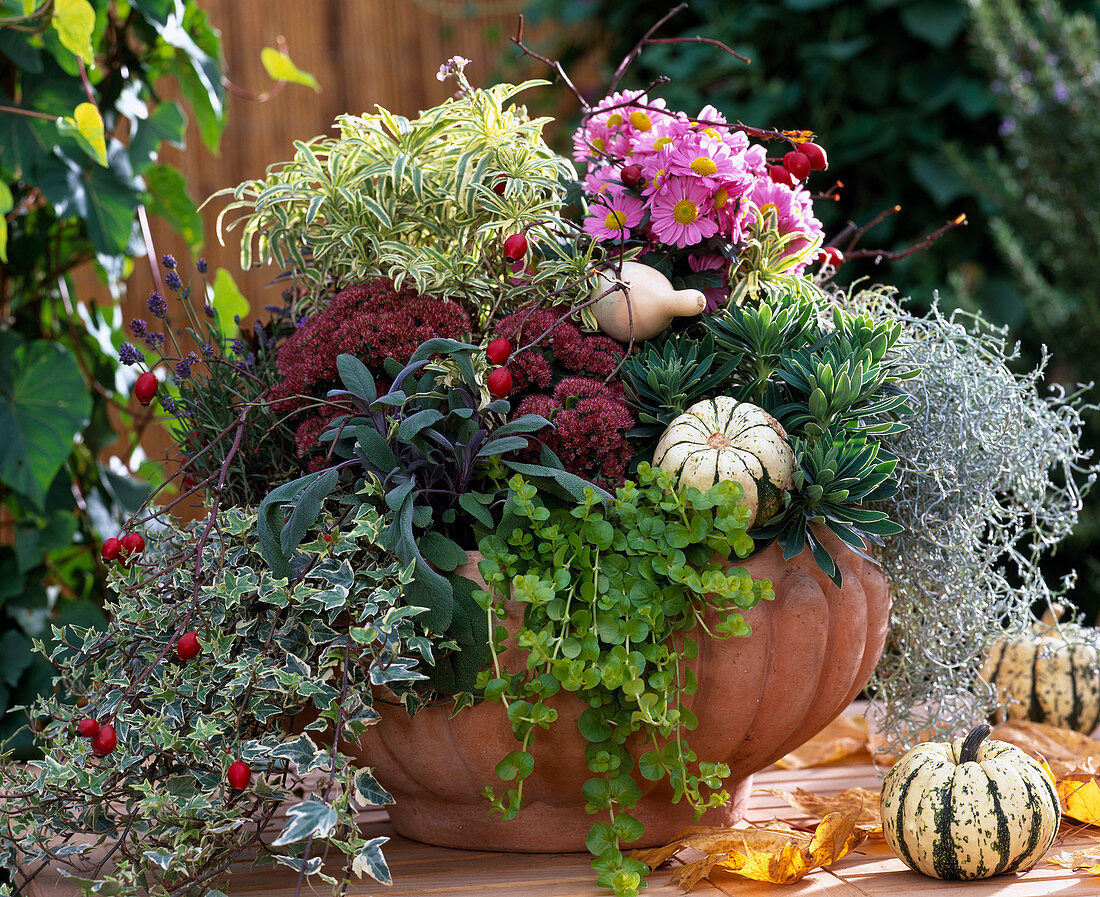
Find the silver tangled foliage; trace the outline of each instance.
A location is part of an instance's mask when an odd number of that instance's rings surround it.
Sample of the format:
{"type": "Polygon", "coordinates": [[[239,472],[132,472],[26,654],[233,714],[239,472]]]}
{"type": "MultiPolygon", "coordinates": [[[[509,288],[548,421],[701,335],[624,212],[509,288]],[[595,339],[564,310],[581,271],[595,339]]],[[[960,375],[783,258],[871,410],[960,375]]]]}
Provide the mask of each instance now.
{"type": "Polygon", "coordinates": [[[918,740],[955,736],[999,707],[995,691],[979,674],[983,658],[997,637],[1024,632],[1034,624],[1033,606],[1051,603],[1057,595],[1040,573],[1040,559],[1075,527],[1084,494],[1097,477],[1097,468],[1081,448],[1082,413],[1092,407],[1055,385],[1041,395],[1046,358],[1033,372],[1015,375],[1008,365],[1018,354],[1000,329],[965,313],[942,314],[937,305],[924,317],[907,313],[887,289],[869,289],[840,299],[845,306],[902,322],[901,357],[922,372],[906,384],[913,413],[908,430],[883,439],[883,446],[897,456],[898,494],[880,506],[907,530],[889,539],[880,557],[892,583],[893,604],[886,648],[870,684],[871,715],[890,750],[904,749],[918,740]]]}

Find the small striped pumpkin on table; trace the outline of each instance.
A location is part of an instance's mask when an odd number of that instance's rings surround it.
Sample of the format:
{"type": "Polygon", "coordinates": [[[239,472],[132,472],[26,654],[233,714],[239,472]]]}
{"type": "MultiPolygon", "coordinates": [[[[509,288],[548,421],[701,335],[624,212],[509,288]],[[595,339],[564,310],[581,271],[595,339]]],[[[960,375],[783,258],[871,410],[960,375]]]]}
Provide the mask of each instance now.
{"type": "Polygon", "coordinates": [[[896,763],[884,779],[881,795],[882,828],[887,843],[910,868],[937,879],[972,880],[1027,869],[1037,863],[1053,842],[1059,827],[1060,807],[1053,781],[1041,764],[1013,744],[987,739],[992,727],[983,722],[964,738],[947,743],[926,743],[915,746],[896,763]]]}
{"type": "Polygon", "coordinates": [[[1052,618],[1047,618],[1028,633],[1015,637],[999,639],[991,648],[982,669],[982,677],[996,687],[999,701],[1004,705],[1003,717],[1012,720],[1027,719],[1089,734],[1100,725],[1100,635],[1095,628],[1066,623],[1055,626],[1052,618]]]}
{"type": "Polygon", "coordinates": [[[784,492],[791,487],[795,463],[794,454],[781,425],[769,414],[757,406],[724,396],[698,402],[674,419],[661,436],[653,457],[653,466],[673,473],[680,489],[692,486],[704,491],[721,481],[733,480],[740,484],[744,492],[744,503],[753,513],[748,529],[764,522],[781,507],[784,492]]]}

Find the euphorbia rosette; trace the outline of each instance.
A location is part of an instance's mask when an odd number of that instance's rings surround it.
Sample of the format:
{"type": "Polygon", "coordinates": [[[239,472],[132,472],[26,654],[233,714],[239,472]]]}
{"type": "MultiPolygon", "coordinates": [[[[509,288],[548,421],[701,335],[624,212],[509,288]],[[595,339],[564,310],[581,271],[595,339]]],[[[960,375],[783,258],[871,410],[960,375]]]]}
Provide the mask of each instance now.
{"type": "MultiPolygon", "coordinates": [[[[811,195],[800,182],[776,183],[768,176],[767,153],[762,145],[751,143],[745,131],[729,126],[721,113],[707,105],[693,120],[683,113],[668,109],[663,101],[635,93],[614,93],[600,102],[573,136],[574,158],[585,165],[584,185],[590,203],[583,230],[598,241],[640,241],[658,249],[699,250],[714,239],[733,246],[743,241],[752,223],[759,219],[768,205],[776,207],[779,235],[797,233],[804,236],[789,243],[785,255],[794,255],[808,243],[821,240],[821,224],[813,215],[811,195]]],[[[801,273],[805,262],[797,264],[793,273],[801,273]]]]}

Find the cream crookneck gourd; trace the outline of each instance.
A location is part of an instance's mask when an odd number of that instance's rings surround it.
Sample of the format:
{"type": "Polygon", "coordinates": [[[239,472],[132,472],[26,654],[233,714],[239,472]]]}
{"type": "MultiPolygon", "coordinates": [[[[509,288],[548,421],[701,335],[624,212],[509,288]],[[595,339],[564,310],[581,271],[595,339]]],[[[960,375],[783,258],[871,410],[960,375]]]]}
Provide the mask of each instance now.
{"type": "Polygon", "coordinates": [[[1060,805],[1053,781],[1039,762],[1012,744],[986,739],[992,729],[983,722],[964,738],[947,743],[917,744],[894,765],[883,781],[880,805],[885,841],[911,869],[935,878],[965,880],[986,878],[1031,867],[1043,856],[1059,831],[1060,805]]]}
{"type": "Polygon", "coordinates": [[[795,463],[794,454],[781,425],[762,408],[730,397],[721,396],[697,403],[673,420],[660,438],[653,457],[653,466],[674,473],[680,489],[692,486],[705,491],[719,481],[734,480],[742,486],[745,504],[753,512],[748,528],[761,524],[779,509],[785,491],[791,487],[795,463]]]}
{"type": "Polygon", "coordinates": [[[705,308],[706,301],[702,291],[689,289],[676,290],[668,279],[657,269],[635,262],[623,262],[621,279],[609,271],[598,272],[592,298],[603,296],[592,305],[592,312],[601,331],[620,342],[641,341],[655,337],[668,328],[674,318],[699,315],[705,308]],[[620,280],[627,285],[627,291],[620,288],[607,293],[620,280]]]}

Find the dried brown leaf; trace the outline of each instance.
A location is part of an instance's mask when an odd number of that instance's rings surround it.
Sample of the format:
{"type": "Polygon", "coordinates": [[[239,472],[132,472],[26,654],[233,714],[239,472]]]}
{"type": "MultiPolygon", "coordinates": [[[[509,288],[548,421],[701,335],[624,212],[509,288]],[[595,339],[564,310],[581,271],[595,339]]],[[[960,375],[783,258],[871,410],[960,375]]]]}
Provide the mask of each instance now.
{"type": "Polygon", "coordinates": [[[778,788],[760,789],[765,793],[769,793],[779,797],[793,807],[819,819],[837,813],[852,817],[859,827],[873,837],[882,837],[882,825],[880,811],[880,791],[859,787],[855,787],[831,794],[824,794],[806,791],[801,788],[792,793],[778,788]]]}
{"type": "Polygon", "coordinates": [[[814,868],[835,862],[863,842],[866,836],[853,817],[833,812],[823,819],[812,836],[783,827],[730,829],[697,827],[683,833],[669,846],[634,853],[634,857],[653,867],[666,861],[683,849],[689,848],[705,853],[702,858],[686,863],[679,873],[678,884],[688,892],[717,869],[737,873],[754,880],[778,884],[788,884],[798,881],[814,868]]]}
{"type": "Polygon", "coordinates": [[[833,721],[822,731],[798,748],[777,761],[777,766],[786,769],[798,769],[823,765],[840,760],[867,749],[868,743],[868,726],[865,718],[861,716],[842,716],[833,721]]]}
{"type": "Polygon", "coordinates": [[[1100,765],[1100,742],[1087,736],[1072,730],[1030,721],[1011,721],[996,727],[993,733],[994,738],[1014,744],[1033,756],[1043,756],[1058,779],[1063,778],[1087,761],[1100,765]]]}
{"type": "Polygon", "coordinates": [[[1046,857],[1045,862],[1077,872],[1083,872],[1093,875],[1100,875],[1100,844],[1095,846],[1074,851],[1064,851],[1056,855],[1046,857]]]}

